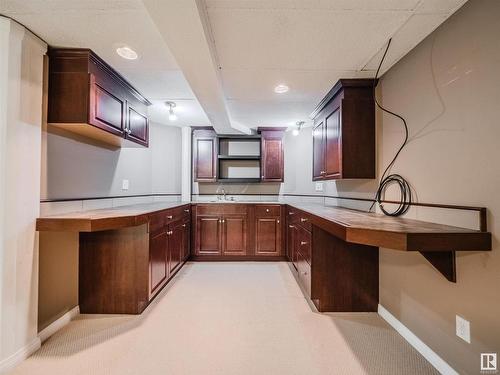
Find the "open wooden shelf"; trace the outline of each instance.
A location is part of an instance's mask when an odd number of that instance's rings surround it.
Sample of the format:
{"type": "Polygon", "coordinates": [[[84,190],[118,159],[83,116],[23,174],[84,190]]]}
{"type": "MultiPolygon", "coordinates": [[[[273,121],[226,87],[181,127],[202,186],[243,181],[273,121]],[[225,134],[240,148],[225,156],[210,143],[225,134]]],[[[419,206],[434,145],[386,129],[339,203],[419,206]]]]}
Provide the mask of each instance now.
{"type": "Polygon", "coordinates": [[[262,156],[258,155],[218,155],[218,159],[223,160],[260,160],[262,156]]]}
{"type": "Polygon", "coordinates": [[[225,183],[258,183],[262,180],[259,178],[220,178],[216,181],[220,182],[225,183]]]}

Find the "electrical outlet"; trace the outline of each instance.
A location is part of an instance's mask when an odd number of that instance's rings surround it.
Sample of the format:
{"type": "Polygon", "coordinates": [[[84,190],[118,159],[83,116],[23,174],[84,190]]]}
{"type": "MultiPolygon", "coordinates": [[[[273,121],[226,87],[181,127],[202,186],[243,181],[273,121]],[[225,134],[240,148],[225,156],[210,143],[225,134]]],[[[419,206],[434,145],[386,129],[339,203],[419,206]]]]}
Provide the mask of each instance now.
{"type": "Polygon", "coordinates": [[[123,181],[122,179],[122,190],[128,190],[129,188],[129,181],[128,179],[124,179],[123,181]]]}
{"type": "Polygon", "coordinates": [[[315,190],[318,191],[323,191],[323,183],[321,182],[316,182],[315,186],[315,190]]]}
{"type": "Polygon", "coordinates": [[[470,343],[471,342],[470,337],[470,322],[463,318],[457,315],[456,316],[456,335],[468,343],[470,343]]]}

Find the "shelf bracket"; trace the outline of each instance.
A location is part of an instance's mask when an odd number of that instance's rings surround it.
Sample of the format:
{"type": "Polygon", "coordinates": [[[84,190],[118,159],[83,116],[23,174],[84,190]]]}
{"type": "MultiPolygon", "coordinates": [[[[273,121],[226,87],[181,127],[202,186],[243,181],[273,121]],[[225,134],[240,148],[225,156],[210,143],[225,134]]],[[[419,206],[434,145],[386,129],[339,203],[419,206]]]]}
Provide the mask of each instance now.
{"type": "Polygon", "coordinates": [[[456,251],[435,251],[425,252],[419,251],[447,280],[451,282],[456,283],[456,251]]]}

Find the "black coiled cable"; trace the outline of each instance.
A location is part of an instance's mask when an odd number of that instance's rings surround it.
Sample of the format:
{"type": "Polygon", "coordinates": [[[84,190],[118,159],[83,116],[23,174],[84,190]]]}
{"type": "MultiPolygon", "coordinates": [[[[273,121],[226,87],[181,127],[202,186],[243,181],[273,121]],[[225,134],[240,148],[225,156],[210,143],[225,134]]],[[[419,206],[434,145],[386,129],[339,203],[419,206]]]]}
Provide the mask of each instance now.
{"type": "Polygon", "coordinates": [[[412,200],[412,195],[411,188],[407,180],[398,174],[394,174],[386,175],[407,143],[409,135],[408,127],[406,121],[402,116],[383,107],[378,101],[376,97],[376,88],[378,83],[377,79],[379,72],[393,38],[389,39],[389,40],[382,58],[377,69],[373,84],[373,97],[376,104],[381,110],[394,116],[400,119],[403,123],[405,131],[405,139],[393,158],[384,171],[381,177],[380,183],[375,196],[375,200],[369,209],[371,211],[375,203],[378,203],[380,209],[385,215],[392,216],[399,216],[405,214],[411,206],[412,200]],[[384,199],[386,190],[389,186],[396,184],[400,190],[400,197],[397,208],[393,211],[389,211],[385,209],[382,203],[384,199]]]}

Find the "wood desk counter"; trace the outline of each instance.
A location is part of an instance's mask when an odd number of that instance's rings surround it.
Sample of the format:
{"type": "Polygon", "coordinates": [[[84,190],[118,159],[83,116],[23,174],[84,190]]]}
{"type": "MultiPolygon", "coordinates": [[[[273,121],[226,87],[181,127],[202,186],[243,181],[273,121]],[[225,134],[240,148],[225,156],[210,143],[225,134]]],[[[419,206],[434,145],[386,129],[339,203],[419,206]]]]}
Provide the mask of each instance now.
{"type": "Polygon", "coordinates": [[[154,203],[139,204],[115,207],[111,208],[85,211],[81,211],[43,217],[37,219],[36,227],[37,231],[63,231],[86,232],[92,232],[122,228],[136,226],[147,223],[150,215],[156,212],[179,207],[186,205],[190,205],[190,202],[158,202],[154,203]]]}

